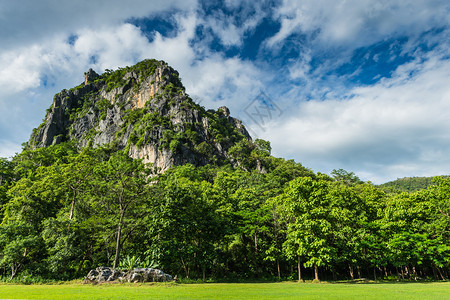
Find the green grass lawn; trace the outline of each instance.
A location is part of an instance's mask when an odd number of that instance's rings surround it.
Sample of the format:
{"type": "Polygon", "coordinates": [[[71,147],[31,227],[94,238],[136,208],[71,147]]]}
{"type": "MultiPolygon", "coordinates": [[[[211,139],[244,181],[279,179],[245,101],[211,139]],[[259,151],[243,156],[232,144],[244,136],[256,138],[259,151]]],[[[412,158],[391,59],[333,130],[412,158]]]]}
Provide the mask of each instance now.
{"type": "Polygon", "coordinates": [[[216,283],[194,284],[120,284],[86,285],[77,283],[54,285],[20,285],[0,284],[0,299],[200,299],[302,299],[430,299],[450,299],[450,282],[422,283],[378,283],[374,284],[324,283],[317,284],[307,283],[281,282],[283,283],[216,283]]]}

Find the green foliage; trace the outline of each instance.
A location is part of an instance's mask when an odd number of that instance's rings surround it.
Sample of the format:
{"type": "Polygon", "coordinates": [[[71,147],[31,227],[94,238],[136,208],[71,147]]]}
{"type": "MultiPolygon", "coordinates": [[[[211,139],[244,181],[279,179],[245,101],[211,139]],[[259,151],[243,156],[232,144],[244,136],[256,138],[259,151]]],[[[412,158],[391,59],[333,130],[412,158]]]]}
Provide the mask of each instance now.
{"type": "Polygon", "coordinates": [[[112,108],[114,106],[106,99],[101,99],[95,103],[96,106],[100,111],[99,119],[104,120],[106,117],[107,110],[112,108]]]}
{"type": "MultiPolygon", "coordinates": [[[[426,189],[411,193],[389,194],[369,183],[363,183],[351,172],[341,170],[333,171],[334,178],[314,172],[293,161],[270,157],[270,145],[267,141],[242,139],[228,149],[231,158],[242,165],[235,169],[229,165],[196,167],[189,165],[174,167],[159,175],[151,174],[152,168],[111,148],[77,150],[70,142],[23,152],[10,160],[0,159],[0,168],[3,218],[0,227],[0,275],[15,278],[26,278],[26,283],[38,278],[64,280],[83,277],[93,267],[110,265],[122,268],[158,266],[168,273],[193,280],[215,278],[245,280],[251,278],[293,278],[293,268],[306,269],[303,276],[308,279],[353,278],[361,276],[377,279],[386,275],[403,279],[425,278],[446,279],[450,263],[450,226],[449,217],[450,179],[439,177],[426,189]],[[258,164],[264,172],[256,171],[258,164]]],[[[174,153],[194,144],[197,152],[211,158],[215,150],[212,145],[202,140],[198,133],[190,127],[183,131],[171,127],[171,123],[156,114],[148,114],[144,109],[127,112],[124,119],[128,126],[133,125],[138,144],[146,142],[140,130],[148,132],[160,124],[166,126],[160,143],[174,153]]]]}
{"type": "Polygon", "coordinates": [[[246,139],[242,139],[230,148],[228,152],[233,159],[241,163],[243,168],[248,170],[254,168],[255,166],[256,161],[254,157],[250,157],[253,149],[254,151],[255,147],[250,141],[246,139]]]}
{"type": "Polygon", "coordinates": [[[420,190],[425,189],[432,185],[433,185],[433,177],[405,177],[379,185],[382,189],[388,192],[414,192],[420,190]]]}
{"type": "Polygon", "coordinates": [[[8,198],[7,193],[11,185],[14,181],[14,164],[12,161],[5,158],[0,158],[0,221],[3,217],[3,206],[8,202],[8,198]]]}
{"type": "MultiPolygon", "coordinates": [[[[108,92],[114,89],[124,86],[128,82],[124,78],[125,74],[132,72],[136,72],[141,79],[144,79],[153,74],[160,63],[156,60],[150,59],[142,61],[133,66],[129,67],[121,68],[115,71],[107,69],[105,71],[101,76],[99,80],[104,80],[107,87],[106,90],[108,92]]],[[[140,81],[137,85],[137,89],[141,83],[140,81]]]]}
{"type": "Polygon", "coordinates": [[[138,256],[132,255],[134,256],[126,255],[119,263],[119,269],[126,271],[131,270],[135,268],[158,268],[159,266],[156,262],[149,257],[147,257],[143,260],[141,260],[138,256]]]}
{"type": "Polygon", "coordinates": [[[332,177],[337,181],[349,186],[352,185],[364,183],[352,172],[349,172],[342,169],[337,169],[339,170],[334,169],[331,173],[332,177]]]}
{"type": "Polygon", "coordinates": [[[127,255],[119,264],[119,268],[123,270],[132,270],[132,269],[140,267],[141,263],[141,261],[139,257],[132,255],[134,256],[131,256],[127,255]]]}
{"type": "Polygon", "coordinates": [[[260,139],[256,139],[254,143],[258,152],[259,155],[262,156],[270,156],[271,152],[271,148],[272,149],[269,141],[267,141],[260,139]]]}
{"type": "Polygon", "coordinates": [[[14,221],[7,224],[2,224],[0,227],[0,249],[2,249],[0,262],[0,266],[8,267],[11,271],[11,280],[21,271],[27,270],[37,263],[40,255],[40,251],[42,248],[42,241],[40,237],[33,227],[22,221],[14,221]]]}

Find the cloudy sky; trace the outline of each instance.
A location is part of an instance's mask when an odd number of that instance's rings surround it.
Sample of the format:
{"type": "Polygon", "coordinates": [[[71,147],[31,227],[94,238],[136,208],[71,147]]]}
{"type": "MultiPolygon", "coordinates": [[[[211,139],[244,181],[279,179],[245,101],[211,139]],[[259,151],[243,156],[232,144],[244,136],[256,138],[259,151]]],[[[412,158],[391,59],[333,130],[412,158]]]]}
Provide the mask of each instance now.
{"type": "Polygon", "coordinates": [[[274,155],[295,160],[314,170],[327,173],[340,168],[355,172],[363,180],[379,183],[407,176],[430,176],[450,173],[450,2],[446,0],[343,0],[229,1],[161,0],[68,0],[0,0],[0,157],[9,157],[21,151],[21,144],[27,140],[33,128],[40,124],[55,93],[83,82],[83,73],[91,67],[98,72],[134,64],[145,58],[164,60],[179,71],[188,94],[206,108],[229,107],[233,116],[242,119],[253,137],[270,140],[274,155]]]}

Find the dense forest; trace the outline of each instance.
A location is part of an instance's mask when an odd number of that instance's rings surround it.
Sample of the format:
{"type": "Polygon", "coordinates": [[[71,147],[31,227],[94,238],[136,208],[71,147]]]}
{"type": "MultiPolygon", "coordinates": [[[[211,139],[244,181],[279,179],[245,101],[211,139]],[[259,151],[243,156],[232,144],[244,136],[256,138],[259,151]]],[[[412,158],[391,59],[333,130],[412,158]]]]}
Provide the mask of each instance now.
{"type": "Polygon", "coordinates": [[[374,279],[448,279],[450,263],[450,178],[436,177],[428,188],[409,193],[387,193],[371,184],[363,182],[351,172],[336,169],[330,176],[314,172],[293,161],[270,156],[270,143],[262,140],[237,143],[229,151],[248,166],[208,165],[198,167],[188,164],[174,167],[162,174],[157,174],[152,166],[107,147],[79,148],[71,141],[37,149],[26,149],[11,159],[0,159],[0,274],[4,280],[30,276],[46,279],[65,280],[84,277],[89,270],[99,266],[129,268],[134,266],[157,267],[180,278],[224,280],[267,279],[310,279],[323,280],[369,278],[374,279]]]}
{"type": "MultiPolygon", "coordinates": [[[[434,184],[433,177],[405,177],[379,185],[384,191],[389,192],[414,192],[419,190],[428,188],[429,186],[434,184]]],[[[447,176],[441,176],[444,177],[449,177],[447,176]]]]}

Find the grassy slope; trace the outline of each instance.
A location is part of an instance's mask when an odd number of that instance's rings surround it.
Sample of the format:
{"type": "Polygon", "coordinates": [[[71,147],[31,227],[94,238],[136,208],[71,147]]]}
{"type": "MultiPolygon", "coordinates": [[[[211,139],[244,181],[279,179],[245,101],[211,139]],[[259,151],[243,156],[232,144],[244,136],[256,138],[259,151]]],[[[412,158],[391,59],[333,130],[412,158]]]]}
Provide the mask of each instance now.
{"type": "Polygon", "coordinates": [[[317,284],[305,283],[301,284],[288,282],[282,283],[253,283],[231,284],[227,283],[213,284],[159,284],[131,285],[125,284],[90,285],[74,284],[52,285],[0,285],[0,299],[16,299],[200,299],[292,299],[296,298],[307,299],[418,299],[450,299],[450,283],[395,283],[373,284],[317,284]]]}

